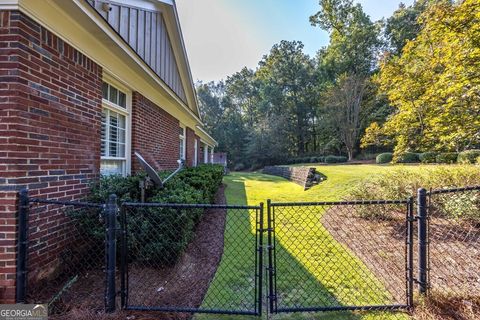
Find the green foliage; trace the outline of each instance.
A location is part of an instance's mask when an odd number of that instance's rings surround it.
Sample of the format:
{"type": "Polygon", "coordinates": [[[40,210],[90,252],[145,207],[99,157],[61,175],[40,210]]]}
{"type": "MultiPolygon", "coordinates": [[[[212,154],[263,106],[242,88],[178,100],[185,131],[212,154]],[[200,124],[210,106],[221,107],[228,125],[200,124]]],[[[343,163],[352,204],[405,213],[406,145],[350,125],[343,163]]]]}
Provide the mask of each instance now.
{"type": "MultiPolygon", "coordinates": [[[[416,194],[418,188],[434,189],[459,187],[467,185],[480,185],[480,170],[474,166],[468,165],[455,165],[453,166],[397,167],[391,167],[391,169],[360,183],[350,191],[348,199],[406,199],[411,196],[416,194]]],[[[470,216],[475,216],[478,222],[480,218],[478,214],[480,207],[478,200],[478,192],[476,192],[477,196],[472,201],[468,199],[467,203],[459,205],[459,201],[453,199],[451,195],[446,196],[444,201],[437,201],[440,205],[442,209],[443,215],[450,217],[458,217],[463,214],[470,216]],[[476,207],[476,214],[472,208],[474,204],[476,207]],[[465,213],[461,212],[466,209],[465,213]]],[[[373,213],[368,217],[376,218],[373,213]]]]}
{"type": "Polygon", "coordinates": [[[436,158],[436,163],[452,164],[457,162],[458,154],[459,153],[452,152],[448,152],[446,153],[439,153],[436,158]]]}
{"type": "Polygon", "coordinates": [[[336,156],[330,155],[325,157],[325,163],[343,163],[348,161],[348,158],[344,156],[336,156]]]}
{"type": "Polygon", "coordinates": [[[419,155],[418,153],[409,152],[405,152],[397,155],[395,153],[393,160],[394,162],[399,163],[416,163],[420,162],[419,155]]]}
{"type": "Polygon", "coordinates": [[[423,149],[443,151],[461,150],[480,145],[480,137],[478,133],[480,129],[480,97],[478,93],[480,86],[478,59],[480,55],[480,29],[478,21],[479,8],[477,0],[466,0],[453,3],[449,1],[434,1],[419,18],[422,28],[415,39],[406,43],[400,56],[387,55],[382,64],[378,79],[381,89],[388,97],[391,104],[396,110],[383,126],[383,134],[395,140],[395,152],[400,153],[409,150],[423,149]]]}
{"type": "Polygon", "coordinates": [[[393,153],[380,153],[376,158],[376,163],[379,164],[384,164],[392,162],[393,158],[393,153]]]}
{"type": "MultiPolygon", "coordinates": [[[[146,208],[131,208],[128,213],[129,239],[129,248],[132,258],[142,261],[154,261],[163,265],[173,264],[191,240],[194,234],[194,228],[203,214],[203,209],[146,208]]],[[[186,204],[213,203],[215,194],[223,179],[223,167],[219,165],[202,165],[197,167],[184,169],[165,184],[163,189],[154,188],[146,193],[146,202],[186,204]]],[[[103,176],[92,185],[88,201],[100,203],[104,203],[110,194],[116,194],[120,202],[140,202],[139,182],[142,177],[138,176],[123,177],[119,176],[103,176]]],[[[98,223],[98,216],[88,214],[80,209],[70,213],[81,225],[86,233],[97,239],[101,240],[104,236],[103,224],[98,223]]],[[[170,172],[160,172],[161,176],[166,177],[170,172]]]]}
{"type": "Polygon", "coordinates": [[[436,162],[436,158],[438,154],[439,153],[433,152],[425,152],[419,154],[419,159],[421,163],[434,163],[436,162]]]}
{"type": "Polygon", "coordinates": [[[474,150],[469,150],[463,151],[458,154],[457,162],[460,163],[468,163],[472,164],[476,163],[477,158],[480,157],[480,150],[476,149],[472,149],[474,150]]]}

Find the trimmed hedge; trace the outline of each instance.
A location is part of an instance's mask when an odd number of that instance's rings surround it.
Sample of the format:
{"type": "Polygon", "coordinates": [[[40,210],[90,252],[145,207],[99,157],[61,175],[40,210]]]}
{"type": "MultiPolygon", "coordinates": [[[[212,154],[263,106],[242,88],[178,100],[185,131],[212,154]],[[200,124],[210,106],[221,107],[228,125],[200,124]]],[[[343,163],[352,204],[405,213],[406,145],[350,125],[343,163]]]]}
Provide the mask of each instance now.
{"type": "Polygon", "coordinates": [[[410,152],[406,152],[395,156],[395,162],[400,163],[416,163],[420,162],[419,155],[416,153],[410,152]]]}
{"type": "Polygon", "coordinates": [[[420,154],[419,153],[419,158],[422,163],[434,163],[436,162],[436,158],[438,154],[435,152],[425,152],[420,154]]]}
{"type": "Polygon", "coordinates": [[[393,157],[393,153],[380,153],[376,158],[376,163],[379,164],[383,164],[390,163],[392,161],[393,157]]]}
{"type": "Polygon", "coordinates": [[[467,150],[463,151],[458,154],[457,161],[458,163],[467,164],[472,164],[476,163],[477,158],[480,157],[480,150],[476,149],[471,149],[473,150],[467,150]]]}
{"type": "MultiPolygon", "coordinates": [[[[128,209],[129,249],[133,260],[153,262],[163,265],[173,265],[193,238],[195,228],[205,209],[195,208],[182,209],[145,207],[137,207],[128,209]]],[[[162,190],[155,188],[146,191],[146,202],[172,203],[183,204],[213,203],[217,191],[222,182],[224,169],[222,165],[204,165],[194,168],[186,168],[167,182],[162,190]]],[[[114,176],[103,176],[91,186],[91,192],[86,201],[104,204],[110,194],[116,194],[120,202],[140,202],[139,182],[145,175],[128,177],[114,176]]],[[[87,226],[84,231],[97,241],[104,241],[104,226],[98,222],[98,215],[85,214],[82,210],[75,210],[68,214],[73,218],[77,220],[81,226],[87,226]]],[[[158,174],[164,179],[171,172],[162,172],[158,174]]]]}
{"type": "Polygon", "coordinates": [[[343,163],[348,161],[348,158],[344,156],[336,156],[330,155],[326,157],[325,158],[325,163],[343,163]]]}
{"type": "Polygon", "coordinates": [[[436,163],[451,164],[456,163],[458,157],[458,153],[452,152],[449,152],[445,153],[441,153],[437,155],[436,159],[436,163]]]}

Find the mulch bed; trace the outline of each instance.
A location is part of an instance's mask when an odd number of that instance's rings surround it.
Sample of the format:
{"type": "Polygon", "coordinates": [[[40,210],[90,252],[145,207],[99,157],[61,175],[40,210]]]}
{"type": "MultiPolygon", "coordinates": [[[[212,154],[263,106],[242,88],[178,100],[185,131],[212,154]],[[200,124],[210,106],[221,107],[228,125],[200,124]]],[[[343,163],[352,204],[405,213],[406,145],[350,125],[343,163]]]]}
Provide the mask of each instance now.
{"type": "MultiPolygon", "coordinates": [[[[218,267],[223,253],[226,209],[207,209],[196,227],[194,238],[180,258],[174,266],[160,269],[141,267],[132,262],[129,266],[129,305],[188,308],[198,308],[201,304],[218,267]]],[[[99,292],[103,294],[105,274],[99,270],[80,278],[63,300],[63,307],[69,307],[70,312],[61,316],[55,316],[56,319],[128,319],[132,320],[149,319],[189,319],[193,315],[184,313],[134,312],[119,311],[115,314],[108,315],[100,311],[93,311],[99,306],[98,295],[95,295],[97,299],[92,299],[92,292],[99,292]]],[[[216,193],[215,204],[226,204],[223,184],[216,193]]]]}

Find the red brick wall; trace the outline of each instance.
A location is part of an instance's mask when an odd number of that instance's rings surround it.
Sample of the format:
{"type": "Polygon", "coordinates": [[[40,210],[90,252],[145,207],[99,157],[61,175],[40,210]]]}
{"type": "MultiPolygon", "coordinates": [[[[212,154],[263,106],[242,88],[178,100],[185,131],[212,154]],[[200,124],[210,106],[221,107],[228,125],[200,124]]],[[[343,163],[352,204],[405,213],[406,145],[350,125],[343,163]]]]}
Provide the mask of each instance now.
{"type": "MultiPolygon", "coordinates": [[[[100,134],[102,69],[75,49],[21,13],[14,11],[1,11],[0,17],[0,173],[0,287],[0,303],[14,302],[16,209],[14,205],[16,191],[27,186],[32,196],[65,200],[82,198],[88,190],[88,181],[98,176],[100,161],[100,134]]],[[[65,217],[61,213],[52,211],[37,217],[30,216],[31,223],[35,219],[35,228],[31,228],[29,243],[31,249],[29,255],[29,269],[35,270],[39,264],[44,269],[57,258],[56,252],[44,248],[65,239],[65,231],[62,227],[65,217]],[[42,239],[44,243],[40,244],[40,237],[48,236],[48,240],[42,239]]]]}
{"type": "Polygon", "coordinates": [[[191,166],[190,167],[194,165],[195,145],[195,133],[191,128],[187,127],[186,130],[186,162],[187,166],[191,166]]]}
{"type": "Polygon", "coordinates": [[[134,92],[132,99],[132,173],[141,171],[141,168],[133,153],[137,151],[158,170],[174,169],[178,167],[179,151],[179,121],[152,102],[137,92],[134,92]]]}

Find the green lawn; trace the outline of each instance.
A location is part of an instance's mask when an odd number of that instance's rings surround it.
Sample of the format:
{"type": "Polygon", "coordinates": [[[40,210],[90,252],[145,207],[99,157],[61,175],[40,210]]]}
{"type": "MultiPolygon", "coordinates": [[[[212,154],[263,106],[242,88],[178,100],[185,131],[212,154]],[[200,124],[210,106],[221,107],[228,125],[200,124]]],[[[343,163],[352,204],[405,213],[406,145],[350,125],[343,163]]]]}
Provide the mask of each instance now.
{"type": "MultiPolygon", "coordinates": [[[[336,241],[322,225],[313,221],[321,218],[324,210],[317,210],[313,220],[311,211],[294,211],[284,212],[282,221],[277,221],[277,240],[276,247],[278,271],[290,272],[288,278],[277,276],[277,287],[282,294],[283,302],[291,306],[308,300],[312,305],[350,305],[355,303],[376,304],[388,303],[390,298],[388,293],[366,266],[347,249],[336,241]],[[308,228],[304,228],[304,221],[310,221],[308,228]],[[354,296],[354,292],[362,292],[362,296],[354,296]],[[322,250],[318,250],[317,244],[322,244],[322,250]],[[375,293],[369,288],[376,288],[375,293]],[[330,271],[326,276],[325,270],[330,271]]],[[[318,170],[327,176],[327,180],[307,191],[301,187],[282,178],[255,173],[233,173],[225,177],[227,204],[256,205],[271,198],[273,202],[332,201],[341,199],[354,186],[361,180],[388,170],[389,166],[363,165],[318,166],[318,170]]],[[[241,292],[251,292],[254,261],[251,257],[251,245],[239,246],[238,243],[253,243],[254,235],[254,217],[244,212],[239,219],[238,212],[228,212],[225,236],[225,252],[214,280],[203,303],[203,307],[223,306],[234,305],[242,299],[241,292]]],[[[275,315],[274,319],[390,319],[407,318],[403,315],[372,314],[344,312],[345,313],[321,313],[289,314],[275,315]]],[[[218,320],[219,316],[201,315],[196,318],[218,320]]],[[[225,316],[221,319],[233,318],[225,316]]]]}

